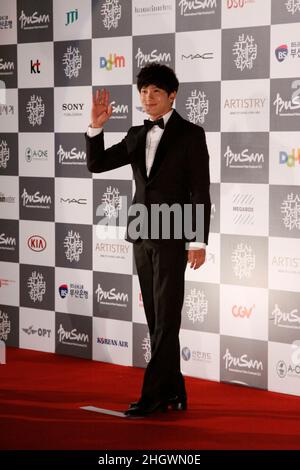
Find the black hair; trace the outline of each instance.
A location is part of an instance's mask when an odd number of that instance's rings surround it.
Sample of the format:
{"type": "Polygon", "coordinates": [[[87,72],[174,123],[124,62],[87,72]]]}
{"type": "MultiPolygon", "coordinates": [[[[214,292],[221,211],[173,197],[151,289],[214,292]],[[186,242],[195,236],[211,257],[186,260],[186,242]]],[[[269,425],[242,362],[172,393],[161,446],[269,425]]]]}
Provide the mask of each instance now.
{"type": "Polygon", "coordinates": [[[164,90],[169,94],[175,91],[177,92],[179,86],[179,82],[174,71],[169,67],[163,64],[155,63],[150,63],[141,69],[137,76],[137,87],[139,92],[141,92],[141,89],[150,85],[154,85],[164,90]]]}

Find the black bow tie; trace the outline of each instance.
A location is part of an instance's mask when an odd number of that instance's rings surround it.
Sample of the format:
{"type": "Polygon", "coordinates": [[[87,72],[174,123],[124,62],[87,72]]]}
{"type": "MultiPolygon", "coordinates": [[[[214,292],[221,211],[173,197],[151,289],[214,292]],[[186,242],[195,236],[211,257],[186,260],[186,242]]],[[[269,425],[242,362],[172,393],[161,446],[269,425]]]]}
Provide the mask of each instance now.
{"type": "Polygon", "coordinates": [[[161,129],[164,129],[164,122],[163,118],[161,118],[155,121],[148,120],[144,120],[144,124],[148,132],[154,125],[158,125],[161,129]]]}

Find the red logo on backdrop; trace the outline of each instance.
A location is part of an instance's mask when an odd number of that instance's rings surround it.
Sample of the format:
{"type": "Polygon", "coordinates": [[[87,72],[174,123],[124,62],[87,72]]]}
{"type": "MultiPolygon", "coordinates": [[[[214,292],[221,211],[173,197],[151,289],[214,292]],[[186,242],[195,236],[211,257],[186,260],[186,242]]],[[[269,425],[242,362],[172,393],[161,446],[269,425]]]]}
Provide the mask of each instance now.
{"type": "Polygon", "coordinates": [[[234,305],[232,308],[232,313],[234,317],[238,317],[245,318],[243,317],[249,318],[252,314],[253,308],[254,310],[255,305],[251,306],[253,307],[248,308],[244,306],[242,306],[234,305]]]}
{"type": "Polygon", "coordinates": [[[32,251],[39,252],[44,251],[47,245],[46,240],[42,237],[38,235],[32,235],[28,240],[28,246],[32,251]]]}

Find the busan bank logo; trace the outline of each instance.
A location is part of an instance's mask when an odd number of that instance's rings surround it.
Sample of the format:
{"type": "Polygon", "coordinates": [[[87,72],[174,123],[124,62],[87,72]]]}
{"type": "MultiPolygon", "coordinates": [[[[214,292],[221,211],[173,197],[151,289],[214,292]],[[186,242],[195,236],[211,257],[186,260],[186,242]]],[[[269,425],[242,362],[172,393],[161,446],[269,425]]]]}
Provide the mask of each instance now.
{"type": "Polygon", "coordinates": [[[281,45],[275,49],[275,54],[277,61],[281,63],[282,62],[285,60],[288,55],[288,47],[286,44],[282,44],[284,45],[281,45]]]}
{"type": "Polygon", "coordinates": [[[68,286],[67,284],[63,284],[61,285],[60,285],[58,289],[60,297],[63,299],[67,297],[68,293],[68,286]]]}
{"type": "Polygon", "coordinates": [[[100,56],[99,61],[99,66],[101,70],[113,71],[111,70],[116,69],[124,68],[126,65],[125,57],[122,55],[118,55],[115,53],[110,53],[107,58],[103,56],[100,56]]]}
{"type": "Polygon", "coordinates": [[[191,352],[189,348],[188,347],[184,347],[183,349],[182,347],[182,351],[181,354],[184,361],[189,361],[191,357],[191,352]]]}

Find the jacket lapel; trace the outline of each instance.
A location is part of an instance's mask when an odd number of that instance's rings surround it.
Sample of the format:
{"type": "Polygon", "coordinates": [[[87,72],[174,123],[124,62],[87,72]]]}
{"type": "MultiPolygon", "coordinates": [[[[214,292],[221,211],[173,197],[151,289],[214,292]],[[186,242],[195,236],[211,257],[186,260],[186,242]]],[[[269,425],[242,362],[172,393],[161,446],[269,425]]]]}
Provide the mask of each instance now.
{"type": "Polygon", "coordinates": [[[174,110],[167,123],[164,131],[157,148],[153,164],[151,168],[148,180],[151,180],[155,176],[159,169],[168,150],[171,146],[179,132],[181,116],[174,110]]]}
{"type": "Polygon", "coordinates": [[[144,180],[147,181],[146,168],[146,139],[147,131],[146,129],[143,125],[137,135],[137,148],[136,163],[144,180]]]}

